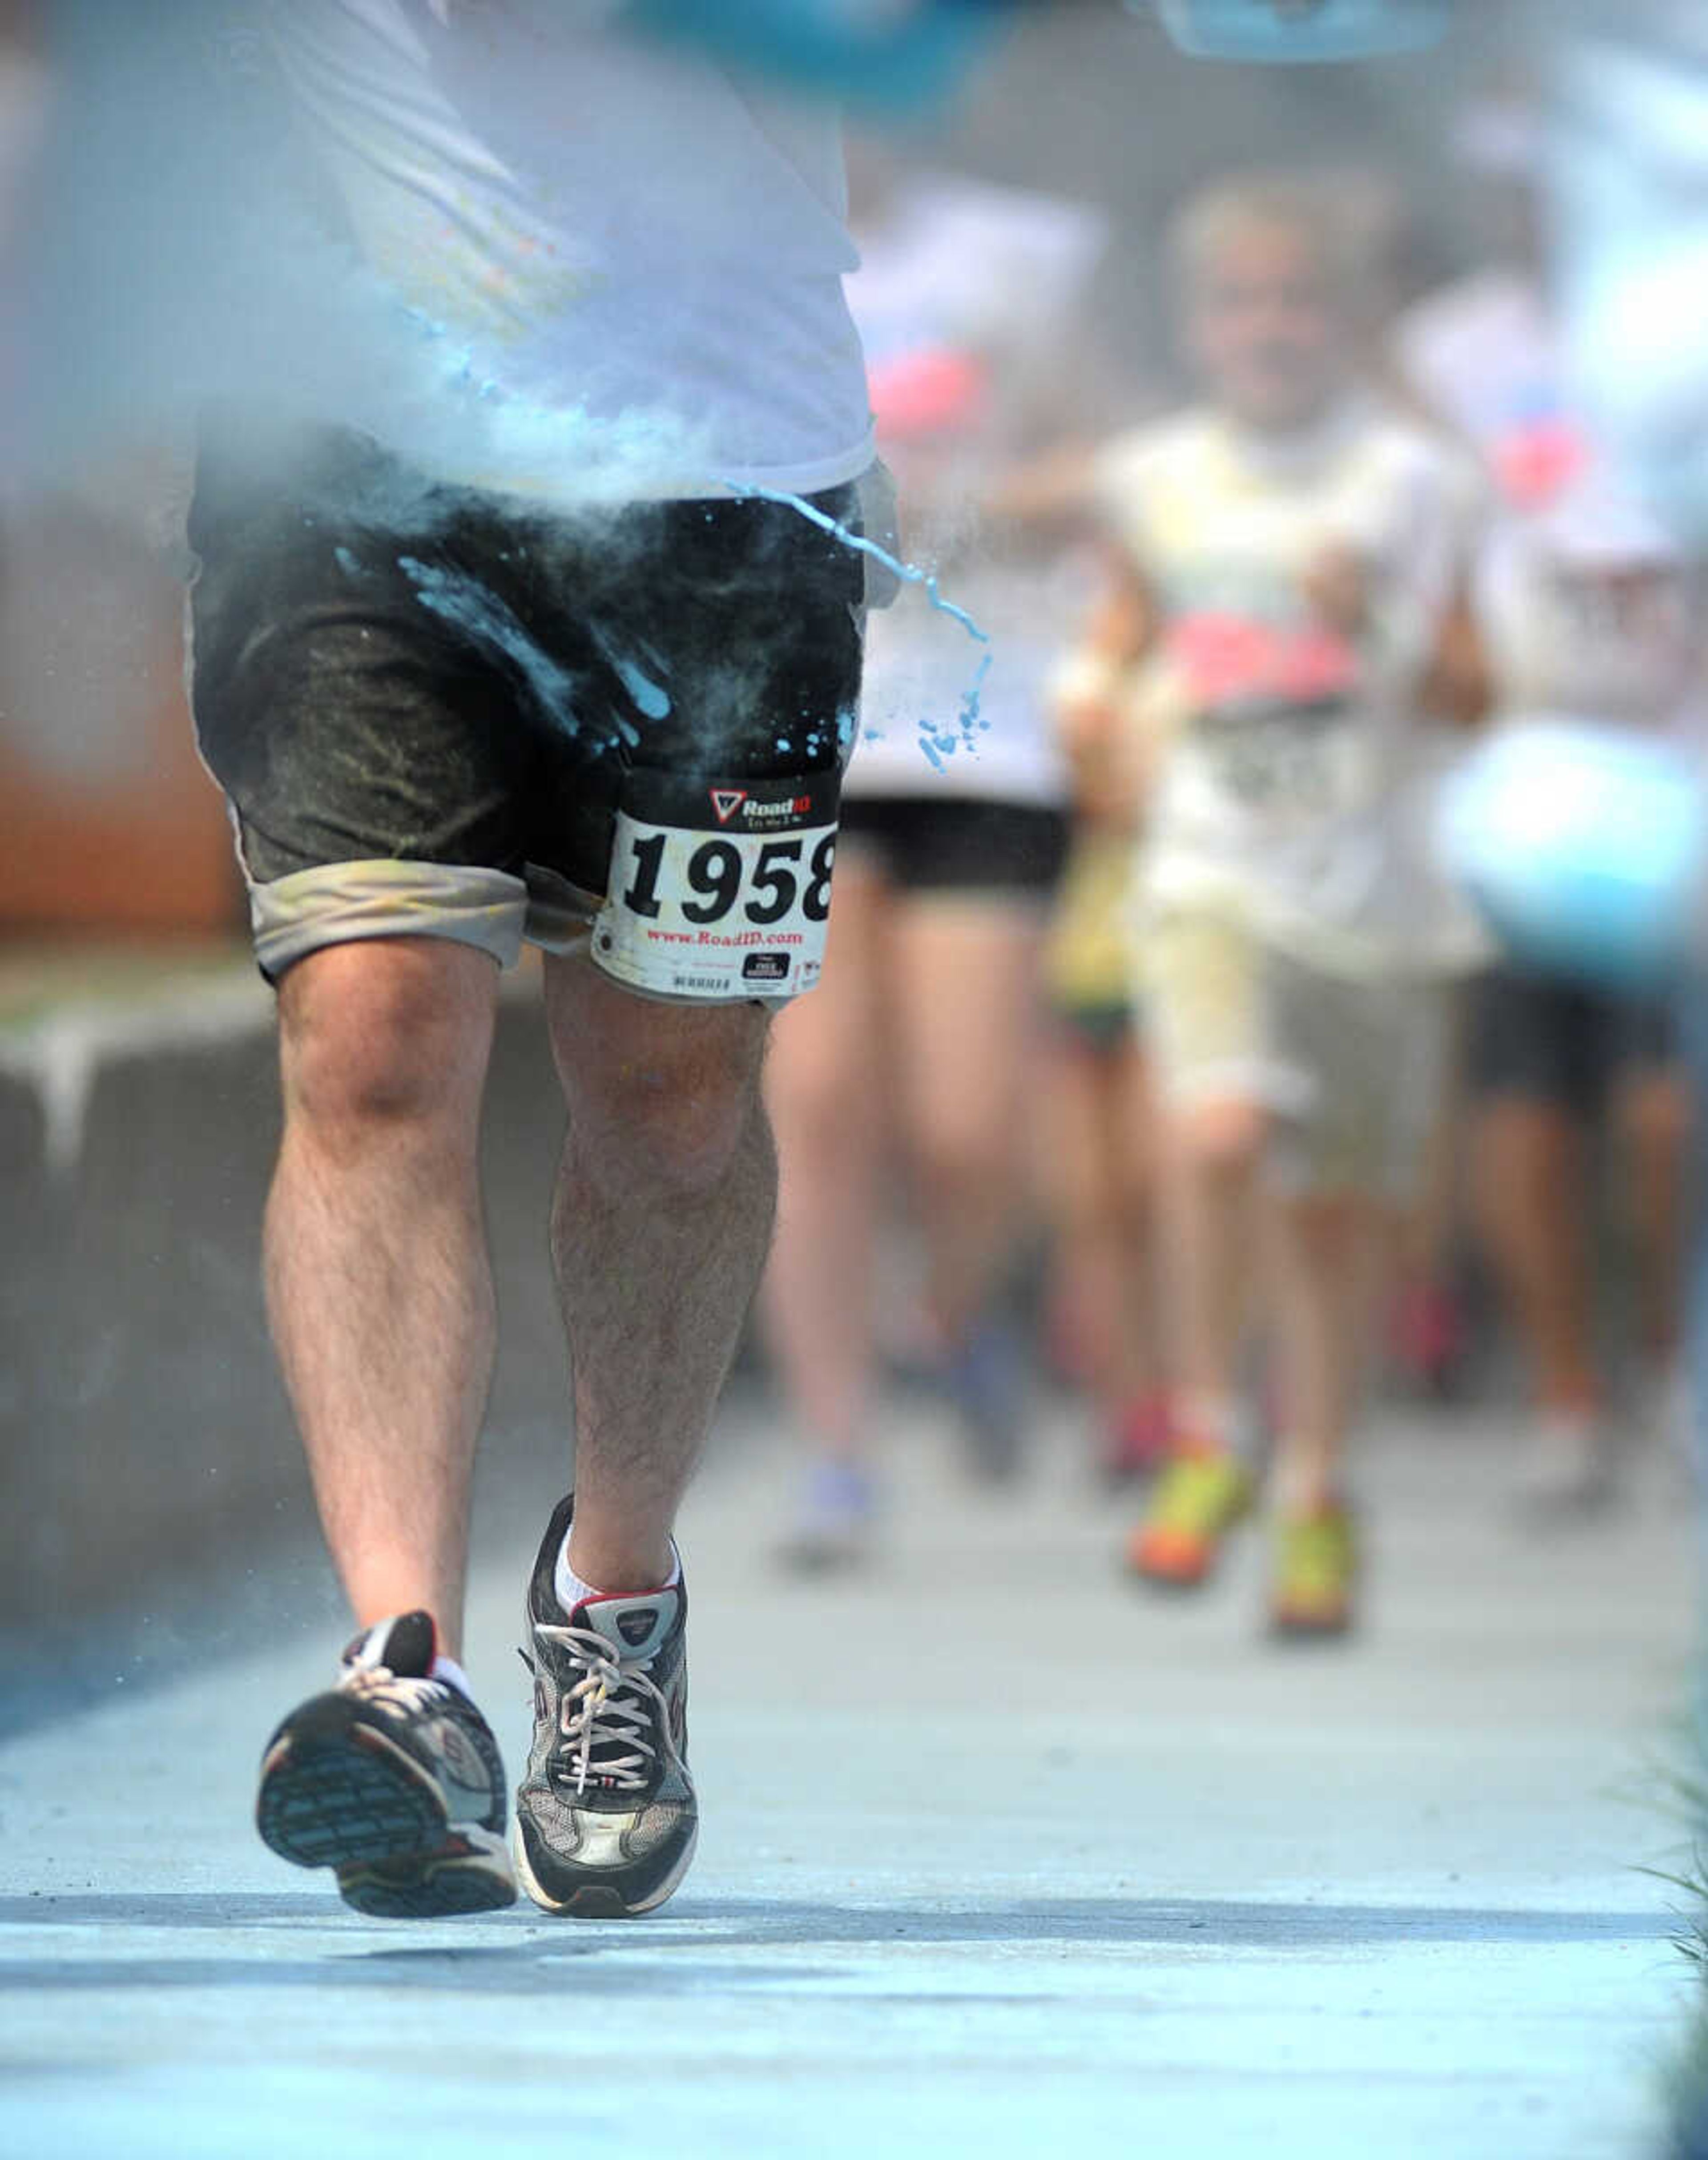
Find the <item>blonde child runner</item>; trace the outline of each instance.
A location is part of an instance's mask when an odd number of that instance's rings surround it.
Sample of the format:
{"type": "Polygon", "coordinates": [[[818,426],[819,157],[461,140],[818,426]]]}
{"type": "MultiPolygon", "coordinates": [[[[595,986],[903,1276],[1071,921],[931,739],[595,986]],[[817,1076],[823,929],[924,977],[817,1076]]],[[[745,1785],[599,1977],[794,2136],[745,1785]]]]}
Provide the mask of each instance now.
{"type": "Polygon", "coordinates": [[[1417,723],[1424,714],[1471,723],[1484,704],[1482,666],[1465,590],[1480,497],[1468,464],[1355,380],[1357,265],[1326,198],[1291,180],[1223,184],[1188,205],[1174,236],[1186,340],[1206,402],[1109,445],[1098,468],[1117,590],[1084,655],[1077,696],[1094,704],[1137,670],[1151,725],[1167,719],[1138,875],[1143,979],[1161,1114],[1176,1408],[1174,1456],[1128,1549],[1133,1569],[1153,1582],[1189,1587],[1210,1576],[1226,1534],[1255,1498],[1254,1472],[1241,1454],[1237,1380],[1254,1292],[1261,1282],[1278,1361],[1272,1623],[1283,1633],[1337,1633],[1352,1621],[1357,1551],[1342,1467],[1384,1233],[1415,1193],[1440,1087],[1445,1025],[1442,978],[1464,955],[1465,927],[1427,868],[1417,723]]]}

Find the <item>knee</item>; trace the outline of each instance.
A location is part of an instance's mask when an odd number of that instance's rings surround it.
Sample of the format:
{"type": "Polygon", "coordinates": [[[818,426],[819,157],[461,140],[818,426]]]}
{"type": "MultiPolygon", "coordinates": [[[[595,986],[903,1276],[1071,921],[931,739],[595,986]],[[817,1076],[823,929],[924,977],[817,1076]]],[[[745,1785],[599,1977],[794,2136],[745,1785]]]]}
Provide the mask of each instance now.
{"type": "Polygon", "coordinates": [[[1011,1129],[977,1118],[963,1122],[941,1120],[927,1126],[919,1135],[914,1150],[916,1169],[927,1192],[941,1204],[953,1206],[998,1194],[1007,1194],[1018,1186],[1022,1166],[1018,1135],[1011,1129]]]}
{"type": "Polygon", "coordinates": [[[1622,1109],[1629,1140],[1639,1156],[1652,1163],[1664,1163],[1681,1158],[1692,1139],[1693,1122],[1690,1103],[1683,1085],[1659,1080],[1632,1089],[1622,1109]]]}
{"type": "Polygon", "coordinates": [[[753,1013],[706,1015],[660,1008],[646,1043],[609,1051],[578,1065],[568,1088],[571,1115],[584,1143],[584,1157],[596,1171],[601,1166],[629,1192],[639,1188],[679,1198],[709,1192],[723,1181],[764,1115],[759,1095],[764,1025],[753,1013]]]}
{"type": "Polygon", "coordinates": [[[463,1131],[472,1146],[489,1043],[496,975],[489,959],[471,951],[379,940],[328,949],[296,963],[279,988],[282,1054],[288,1120],[324,1145],[361,1146],[384,1128],[429,1129],[440,1146],[463,1131]]]}
{"type": "Polygon", "coordinates": [[[1186,1112],[1178,1121],[1176,1140],[1188,1170],[1212,1181],[1236,1181],[1254,1174],[1261,1159],[1267,1136],[1268,1116],[1261,1105],[1241,1099],[1205,1101],[1186,1112]]]}

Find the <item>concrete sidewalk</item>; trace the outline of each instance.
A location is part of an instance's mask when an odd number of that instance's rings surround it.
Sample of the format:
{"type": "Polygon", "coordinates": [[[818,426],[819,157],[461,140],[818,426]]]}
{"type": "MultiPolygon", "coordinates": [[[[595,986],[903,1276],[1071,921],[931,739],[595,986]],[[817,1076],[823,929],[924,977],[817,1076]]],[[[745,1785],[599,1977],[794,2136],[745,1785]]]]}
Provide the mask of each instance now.
{"type": "MultiPolygon", "coordinates": [[[[1670,1940],[1669,1893],[1635,1867],[1672,1857],[1677,1835],[1643,1782],[1682,1691],[1691,1626],[1683,1505],[1657,1464],[1635,1504],[1608,1524],[1542,1542],[1516,1537],[1493,1505],[1508,1467],[1494,1421],[1388,1419],[1370,1451],[1371,1628],[1356,1644],[1284,1652],[1260,1641],[1257,1545],[1199,1602],[1155,1602],[1116,1579],[1111,1551],[1125,1511],[1093,1494],[1060,1427],[1020,1498],[967,1499],[927,1410],[897,1417],[892,1550],[865,1585],[792,1585],[764,1564],[789,1462],[763,1420],[731,1435],[697,1490],[685,1531],[693,1593],[694,1755],[707,1819],[697,1870],[664,1915],[626,1926],[552,1923],[531,1911],[417,1928],[366,1923],[266,1854],[247,1826],[257,1747],[278,1712],[324,1679],[331,1646],[280,1613],[277,1638],[148,1698],[122,1700],[19,1742],[0,1767],[0,2152],[11,2160],[99,2153],[116,2160],[359,2154],[382,2160],[610,2150],[652,2155],[1056,2153],[1596,2156],[1659,2152],[1664,2068],[1692,1983],[1670,1940]]],[[[524,1553],[480,1571],[470,1658],[515,1769],[522,1752],[527,1683],[511,1650],[524,1553]]]]}

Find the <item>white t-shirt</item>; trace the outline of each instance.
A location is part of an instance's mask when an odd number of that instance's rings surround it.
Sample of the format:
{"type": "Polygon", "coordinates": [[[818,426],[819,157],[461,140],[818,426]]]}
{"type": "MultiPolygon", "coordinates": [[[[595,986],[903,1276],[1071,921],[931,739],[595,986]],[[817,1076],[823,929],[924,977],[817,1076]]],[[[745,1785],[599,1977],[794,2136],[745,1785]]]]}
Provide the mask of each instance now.
{"type": "Polygon", "coordinates": [[[1628,501],[1586,483],[1568,492],[1545,514],[1512,522],[1479,582],[1484,636],[1504,716],[1545,714],[1660,732],[1695,730],[1691,714],[1701,679],[1701,647],[1695,599],[1685,563],[1662,529],[1628,501]]]}
{"type": "Polygon", "coordinates": [[[1150,665],[1152,709],[1172,714],[1141,854],[1140,890],[1151,907],[1210,905],[1233,912],[1275,942],[1330,968],[1456,965],[1472,957],[1471,927],[1433,870],[1428,838],[1432,749],[1415,716],[1416,694],[1442,619],[1472,558],[1481,494],[1472,466],[1438,439],[1374,404],[1358,399],[1298,437],[1263,439],[1203,409],[1116,440],[1099,460],[1099,491],[1108,522],[1150,584],[1165,615],[1160,649],[1150,665]],[[1300,585],[1307,565],[1328,548],[1352,549],[1365,563],[1371,595],[1371,627],[1354,641],[1312,613],[1300,585]]]}
{"type": "Polygon", "coordinates": [[[1477,565],[1477,595],[1501,717],[1550,715],[1657,728],[1683,727],[1694,704],[1697,671],[1684,561],[1670,537],[1611,466],[1573,390],[1564,339],[1539,284],[1513,272],[1487,272],[1463,280],[1420,302],[1402,322],[1396,342],[1400,364],[1420,393],[1468,438],[1486,464],[1498,503],[1477,565]]]}
{"type": "Polygon", "coordinates": [[[1079,298],[1107,241],[1107,219],[1090,206],[934,172],[915,176],[894,195],[881,221],[858,231],[862,261],[847,290],[866,351],[880,449],[897,466],[906,552],[942,562],[942,592],[971,614],[992,641],[974,727],[963,730],[958,715],[985,650],[912,587],[868,623],[862,738],[846,784],[850,795],[963,797],[1045,807],[1061,803],[1067,788],[1041,687],[1089,596],[1089,574],[1071,557],[1031,550],[993,528],[970,529],[967,503],[1015,449],[1016,408],[1036,398],[1038,376],[1074,338],[1079,298]],[[909,448],[927,443],[938,514],[921,521],[908,491],[909,448]],[[921,736],[945,745],[932,755],[921,736]]]}
{"type": "Polygon", "coordinates": [[[365,391],[357,371],[337,418],[363,427],[428,469],[459,480],[557,498],[714,496],[731,483],[809,492],[856,478],[874,454],[862,358],[840,283],[853,266],[838,123],[829,111],[765,96],[712,64],[626,37],[611,0],[273,0],[270,34],[311,145],[359,252],[392,301],[397,362],[391,382],[365,391]]]}

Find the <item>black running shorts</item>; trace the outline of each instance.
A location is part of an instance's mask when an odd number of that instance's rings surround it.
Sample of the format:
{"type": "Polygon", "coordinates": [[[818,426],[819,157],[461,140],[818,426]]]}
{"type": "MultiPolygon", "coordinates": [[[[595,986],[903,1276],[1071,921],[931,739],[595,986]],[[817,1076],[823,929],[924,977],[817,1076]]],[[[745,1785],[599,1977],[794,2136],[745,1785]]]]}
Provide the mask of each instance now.
{"type": "MultiPolygon", "coordinates": [[[[199,566],[191,596],[193,709],[203,755],[233,807],[262,968],[273,979],[309,952],[354,938],[424,933],[473,944],[508,965],[525,937],[558,951],[583,943],[608,891],[621,813],[641,870],[620,879],[637,906],[627,931],[694,941],[725,969],[746,963],[755,989],[805,987],[788,974],[789,909],[826,896],[841,769],[856,732],[863,625],[864,558],[789,506],[751,498],[648,502],[568,517],[516,497],[435,483],[350,432],[320,429],[261,453],[237,428],[205,429],[189,534],[199,566]],[[679,932],[657,932],[662,876],[676,876],[688,919],[679,932]],[[667,828],[683,842],[677,855],[652,837],[667,828]]],[[[857,522],[857,490],[850,485],[812,499],[829,517],[857,522]]]]}
{"type": "Polygon", "coordinates": [[[843,802],[841,828],[847,846],[874,865],[888,883],[906,895],[971,896],[1029,901],[1048,900],[1060,880],[1067,851],[1067,823],[1062,812],[1049,807],[964,797],[850,796],[843,802]]]}
{"type": "Polygon", "coordinates": [[[1556,1108],[1586,1119],[1600,1115],[1614,1086],[1631,1075],[1666,1068],[1679,1055],[1675,1022],[1666,1002],[1644,997],[1621,998],[1563,981],[1500,966],[1483,974],[1475,984],[1470,1010],[1469,1064],[1472,1086],[1481,1098],[1512,1098],[1556,1108]]]}

